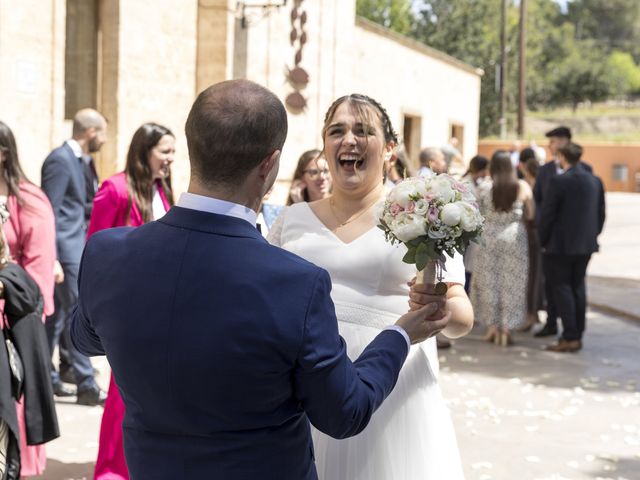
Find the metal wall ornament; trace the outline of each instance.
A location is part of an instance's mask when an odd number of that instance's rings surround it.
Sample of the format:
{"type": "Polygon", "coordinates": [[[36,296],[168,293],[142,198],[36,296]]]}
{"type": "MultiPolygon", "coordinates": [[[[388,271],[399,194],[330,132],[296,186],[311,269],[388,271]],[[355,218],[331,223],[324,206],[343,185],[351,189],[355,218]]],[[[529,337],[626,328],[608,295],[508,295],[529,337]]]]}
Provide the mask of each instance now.
{"type": "Polygon", "coordinates": [[[304,0],[295,0],[290,15],[292,29],[290,33],[290,42],[295,51],[293,68],[286,67],[285,76],[290,85],[294,88],[294,92],[290,93],[285,99],[285,103],[292,113],[300,113],[306,109],[307,105],[307,100],[300,91],[305,89],[309,82],[309,74],[300,66],[303,56],[303,50],[304,46],[307,42],[307,34],[305,30],[305,26],[307,22],[307,12],[301,8],[304,0]]]}

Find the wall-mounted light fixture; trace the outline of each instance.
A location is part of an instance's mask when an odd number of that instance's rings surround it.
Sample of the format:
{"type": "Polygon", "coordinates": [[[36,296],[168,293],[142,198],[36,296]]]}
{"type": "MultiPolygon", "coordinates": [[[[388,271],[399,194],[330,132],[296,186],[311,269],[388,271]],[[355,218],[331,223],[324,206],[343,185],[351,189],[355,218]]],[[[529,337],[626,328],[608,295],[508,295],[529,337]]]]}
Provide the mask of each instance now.
{"type": "Polygon", "coordinates": [[[238,1],[237,8],[240,12],[240,22],[242,28],[247,28],[248,22],[246,15],[246,9],[261,9],[265,12],[272,8],[278,8],[283,7],[287,5],[287,0],[282,0],[280,3],[272,2],[263,3],[259,4],[255,4],[238,1]]]}

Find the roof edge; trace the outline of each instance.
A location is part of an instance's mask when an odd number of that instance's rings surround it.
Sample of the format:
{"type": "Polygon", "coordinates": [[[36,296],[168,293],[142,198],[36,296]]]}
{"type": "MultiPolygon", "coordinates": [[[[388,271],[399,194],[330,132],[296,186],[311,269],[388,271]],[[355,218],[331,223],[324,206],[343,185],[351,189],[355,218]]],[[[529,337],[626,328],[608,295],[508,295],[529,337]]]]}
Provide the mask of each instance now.
{"type": "Polygon", "coordinates": [[[484,70],[473,66],[425,44],[393,31],[361,16],[356,16],[355,25],[371,32],[385,37],[407,47],[448,64],[480,77],[484,75],[484,70]]]}

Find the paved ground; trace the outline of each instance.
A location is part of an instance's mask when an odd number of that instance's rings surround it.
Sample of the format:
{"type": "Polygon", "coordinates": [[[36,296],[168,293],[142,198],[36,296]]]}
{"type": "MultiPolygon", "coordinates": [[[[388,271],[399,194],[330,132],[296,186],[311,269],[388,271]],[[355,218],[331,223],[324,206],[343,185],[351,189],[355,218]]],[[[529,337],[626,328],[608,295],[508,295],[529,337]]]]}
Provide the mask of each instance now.
{"type": "Polygon", "coordinates": [[[640,320],[640,194],[626,193],[609,193],[607,197],[607,218],[604,230],[599,239],[601,248],[599,253],[594,254],[588,268],[588,294],[590,303],[615,314],[619,314],[640,320]]]}
{"type": "Polygon", "coordinates": [[[617,318],[591,310],[588,315],[589,330],[583,351],[577,354],[561,354],[546,352],[541,349],[548,341],[533,338],[530,334],[520,334],[516,339],[516,345],[507,349],[483,342],[479,329],[461,341],[456,341],[453,349],[441,355],[442,374],[441,384],[453,414],[467,480],[584,480],[640,480],[640,363],[638,359],[638,322],[617,318]]]}
{"type": "MultiPolygon", "coordinates": [[[[605,310],[590,310],[584,350],[577,354],[564,355],[545,352],[541,349],[546,342],[526,334],[519,335],[515,346],[505,349],[482,342],[479,328],[464,339],[455,342],[454,348],[441,354],[441,384],[451,408],[468,480],[640,480],[640,360],[638,342],[640,325],[640,194],[608,194],[608,221],[601,239],[601,253],[595,255],[590,265],[589,299],[605,310]]],[[[102,408],[89,408],[61,401],[58,405],[62,434],[61,438],[47,445],[49,461],[46,473],[37,479],[58,480],[92,479],[102,408]]],[[[109,369],[104,357],[94,361],[100,372],[99,383],[107,388],[109,369]]]]}

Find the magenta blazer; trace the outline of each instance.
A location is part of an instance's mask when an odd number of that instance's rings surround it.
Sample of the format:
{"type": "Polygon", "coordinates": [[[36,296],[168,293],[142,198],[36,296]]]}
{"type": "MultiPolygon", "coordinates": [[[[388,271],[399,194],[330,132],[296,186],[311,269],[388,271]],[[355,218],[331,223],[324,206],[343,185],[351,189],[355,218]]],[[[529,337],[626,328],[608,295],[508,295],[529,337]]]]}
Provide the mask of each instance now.
{"type": "Polygon", "coordinates": [[[19,186],[19,192],[23,201],[23,205],[19,204],[16,196],[10,195],[7,200],[7,207],[11,218],[1,227],[4,231],[12,260],[22,267],[31,276],[38,286],[43,297],[44,305],[44,315],[51,315],[54,311],[54,277],[53,270],[56,257],[55,228],[54,214],[50,203],[47,197],[39,187],[26,181],[20,181],[19,186]]]}
{"type": "MultiPolygon", "coordinates": [[[[109,228],[125,226],[132,226],[137,227],[144,223],[139,208],[136,203],[132,204],[129,218],[127,218],[128,202],[128,194],[126,177],[124,172],[120,172],[105,180],[102,184],[93,201],[93,206],[87,238],[97,231],[109,228]]],[[[165,208],[168,212],[170,205],[165,193],[159,181],[157,181],[157,187],[165,208]]]]}

